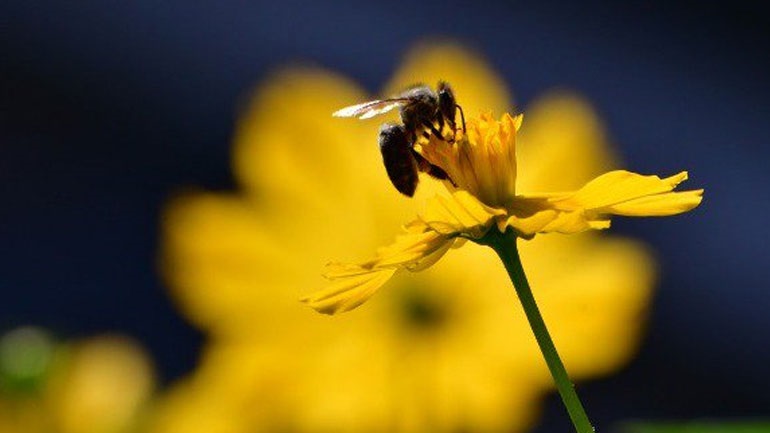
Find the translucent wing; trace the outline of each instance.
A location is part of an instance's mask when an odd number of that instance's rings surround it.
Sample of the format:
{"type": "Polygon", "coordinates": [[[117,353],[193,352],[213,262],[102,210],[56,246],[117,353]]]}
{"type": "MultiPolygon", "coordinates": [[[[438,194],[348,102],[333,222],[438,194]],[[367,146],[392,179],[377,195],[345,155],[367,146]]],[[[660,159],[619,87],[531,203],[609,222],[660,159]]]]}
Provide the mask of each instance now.
{"type": "Polygon", "coordinates": [[[390,111],[405,104],[408,100],[408,98],[389,98],[391,99],[376,100],[350,106],[343,108],[333,113],[333,117],[356,117],[360,119],[367,119],[390,111]]]}

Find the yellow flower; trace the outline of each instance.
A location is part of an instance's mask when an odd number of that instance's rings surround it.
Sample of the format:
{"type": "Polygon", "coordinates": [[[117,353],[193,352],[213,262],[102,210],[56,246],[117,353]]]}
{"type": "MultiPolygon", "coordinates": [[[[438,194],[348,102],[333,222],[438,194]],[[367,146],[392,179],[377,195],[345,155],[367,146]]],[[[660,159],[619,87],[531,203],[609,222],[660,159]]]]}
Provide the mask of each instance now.
{"type": "Polygon", "coordinates": [[[122,433],[135,432],[140,423],[144,406],[148,401],[154,386],[154,375],[148,357],[136,343],[124,337],[109,335],[95,337],[69,344],[56,344],[43,331],[33,328],[20,328],[7,334],[0,340],[0,374],[4,380],[0,380],[0,432],[37,433],[55,432],[64,433],[122,433]]]}
{"type": "Polygon", "coordinates": [[[520,237],[530,239],[538,233],[576,233],[591,229],[607,229],[610,224],[610,215],[638,216],[659,216],[674,215],[691,210],[701,202],[703,190],[672,192],[675,187],[687,178],[686,171],[664,179],[654,176],[645,176],[622,170],[611,171],[594,179],[575,192],[517,194],[516,137],[522,123],[522,115],[513,117],[505,113],[498,122],[489,114],[483,114],[477,119],[469,119],[466,132],[451,142],[440,140],[434,135],[418,149],[427,160],[443,169],[452,181],[444,181],[452,192],[450,197],[439,195],[429,200],[423,214],[406,226],[406,233],[389,246],[379,249],[375,258],[359,264],[330,263],[324,276],[336,282],[325,289],[302,299],[323,314],[347,311],[363,303],[399,269],[422,270],[436,262],[460,238],[480,240],[491,228],[503,233],[510,228],[520,237]]]}
{"type": "MultiPolygon", "coordinates": [[[[329,115],[338,108],[370,98],[347,80],[325,71],[282,71],[262,86],[237,124],[233,165],[240,190],[235,193],[193,192],[173,200],[164,218],[163,269],[179,307],[208,337],[199,366],[161,402],[153,433],[233,433],[283,430],[291,432],[385,432],[520,431],[535,421],[540,396],[553,385],[524,317],[516,313],[515,297],[506,274],[490,250],[469,242],[420,274],[392,277],[389,289],[359,311],[332,319],[312,313],[296,301],[307,288],[324,284],[316,270],[332,255],[358,257],[388,241],[421,202],[444,187],[424,177],[413,200],[404,199],[389,183],[376,145],[379,121],[333,120],[329,115]]],[[[571,237],[551,236],[523,245],[521,251],[540,304],[571,374],[577,378],[597,377],[618,369],[633,353],[655,277],[651,258],[642,245],[630,240],[588,233],[571,237]],[[602,350],[591,349],[594,341],[602,341],[602,350]]],[[[522,190],[570,190],[613,165],[597,117],[579,97],[554,93],[529,108],[521,137],[522,144],[516,186],[522,190]]],[[[451,82],[467,116],[489,109],[501,112],[511,105],[502,82],[479,58],[451,44],[416,48],[382,94],[387,95],[415,82],[435,83],[440,78],[451,82]]],[[[426,267],[448,248],[447,237],[418,219],[395,244],[380,251],[377,261],[386,256],[390,267],[355,277],[361,266],[331,266],[332,276],[348,275],[350,285],[365,277],[375,288],[404,264],[415,270],[426,267]]],[[[352,308],[359,300],[348,297],[344,309],[352,308]]]]}

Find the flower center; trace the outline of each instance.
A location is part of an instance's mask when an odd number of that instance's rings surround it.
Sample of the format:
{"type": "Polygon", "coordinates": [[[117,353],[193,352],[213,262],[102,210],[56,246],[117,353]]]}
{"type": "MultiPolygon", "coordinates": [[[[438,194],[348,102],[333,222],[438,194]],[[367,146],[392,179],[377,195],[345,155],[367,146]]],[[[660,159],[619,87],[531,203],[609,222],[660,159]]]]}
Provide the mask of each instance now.
{"type": "Polygon", "coordinates": [[[467,191],[488,206],[500,208],[504,207],[515,197],[516,165],[515,147],[517,131],[521,123],[521,116],[513,117],[505,113],[500,120],[493,119],[490,113],[486,113],[477,118],[468,119],[466,131],[459,131],[453,142],[445,141],[433,136],[419,143],[418,151],[432,164],[442,168],[452,181],[451,189],[455,188],[467,191]]]}
{"type": "Polygon", "coordinates": [[[409,332],[427,332],[440,328],[447,322],[449,315],[449,309],[447,303],[426,286],[417,284],[408,284],[401,287],[395,298],[395,306],[400,324],[409,332]]]}

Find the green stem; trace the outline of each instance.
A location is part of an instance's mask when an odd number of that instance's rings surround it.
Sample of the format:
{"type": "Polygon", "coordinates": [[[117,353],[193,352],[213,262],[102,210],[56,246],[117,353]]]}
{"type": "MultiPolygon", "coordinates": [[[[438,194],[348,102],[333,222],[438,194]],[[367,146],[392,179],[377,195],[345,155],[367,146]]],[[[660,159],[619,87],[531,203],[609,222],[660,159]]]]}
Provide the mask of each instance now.
{"type": "Polygon", "coordinates": [[[565,405],[574,426],[579,433],[594,433],[593,428],[569,378],[548,331],[531,290],[520,260],[517,247],[517,236],[510,230],[503,234],[493,228],[478,242],[492,247],[503,262],[523,307],[532,330],[554,380],[559,393],[565,405]]]}

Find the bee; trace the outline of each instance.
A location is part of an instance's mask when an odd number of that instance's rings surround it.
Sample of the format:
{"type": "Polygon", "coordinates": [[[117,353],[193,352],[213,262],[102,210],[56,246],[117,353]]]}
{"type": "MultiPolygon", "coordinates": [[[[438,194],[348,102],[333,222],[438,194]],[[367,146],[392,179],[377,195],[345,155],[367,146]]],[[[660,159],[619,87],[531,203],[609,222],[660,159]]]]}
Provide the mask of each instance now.
{"type": "Polygon", "coordinates": [[[361,119],[368,119],[398,108],[402,124],[386,123],[381,126],[379,133],[379,146],[388,177],[397,190],[408,197],[413,197],[419,180],[418,172],[423,172],[437,179],[452,181],[443,169],[431,163],[415,150],[414,146],[420,136],[429,138],[433,135],[444,141],[453,142],[457,131],[456,114],[460,110],[463,132],[465,128],[465,118],[461,107],[457,104],[453,91],[447,82],[439,81],[436,91],[426,85],[416,85],[391,98],[371,101],[346,107],[332,113],[336,117],[355,117],[361,119]],[[451,136],[443,136],[444,125],[449,125],[451,136]]]}

